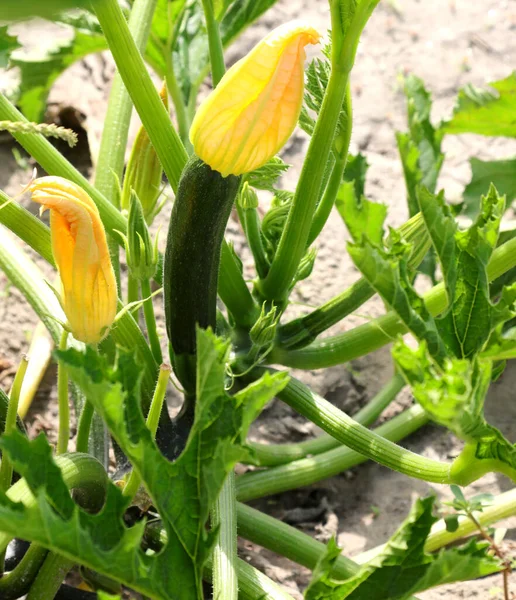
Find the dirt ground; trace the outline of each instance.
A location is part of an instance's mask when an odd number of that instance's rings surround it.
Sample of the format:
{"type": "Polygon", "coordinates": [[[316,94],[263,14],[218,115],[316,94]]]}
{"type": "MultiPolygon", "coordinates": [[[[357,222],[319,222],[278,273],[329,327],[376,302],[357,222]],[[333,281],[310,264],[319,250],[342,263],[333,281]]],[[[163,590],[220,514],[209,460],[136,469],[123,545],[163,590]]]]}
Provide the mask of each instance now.
{"type": "MultiPolygon", "coordinates": [[[[516,63],[516,0],[435,0],[431,2],[412,0],[383,0],[366,29],[351,78],[355,121],[351,149],[365,153],[370,164],[365,194],[389,205],[389,222],[396,226],[407,218],[403,178],[395,144],[394,131],[405,128],[405,100],[400,87],[399,74],[413,73],[423,78],[434,95],[434,120],[450,114],[458,89],[467,83],[479,85],[508,75],[516,63]]],[[[257,501],[253,505],[280,518],[291,518],[294,506],[306,510],[296,511],[296,526],[323,541],[335,534],[345,554],[352,557],[385,541],[407,513],[414,499],[432,492],[445,499],[450,495],[448,488],[421,483],[371,463],[297,491],[257,501]]],[[[97,150],[113,66],[108,57],[91,57],[72,67],[55,85],[50,99],[54,106],[70,106],[85,115],[84,125],[93,157],[97,150]]],[[[352,364],[297,375],[338,406],[352,414],[386,383],[393,370],[387,347],[352,364]]],[[[319,248],[314,275],[299,285],[289,315],[301,313],[342,291],[359,276],[345,252],[346,232],[337,214],[333,214],[317,244],[319,248]]],[[[29,335],[37,319],[0,272],[0,385],[7,389],[11,380],[8,366],[16,364],[21,353],[27,351],[29,335]]],[[[445,138],[446,160],[439,183],[450,200],[458,199],[470,176],[468,157],[499,158],[516,155],[516,141],[462,136],[445,138]]],[[[251,48],[270,29],[292,18],[305,18],[323,32],[330,26],[327,0],[282,0],[240,39],[228,53],[231,63],[251,48]]],[[[317,429],[279,402],[273,402],[264,412],[253,428],[253,440],[277,442],[298,441],[314,435],[317,429]]],[[[309,579],[309,571],[252,544],[241,541],[241,555],[283,585],[297,600],[309,579]]],[[[510,364],[502,378],[492,387],[486,407],[487,417],[510,439],[516,441],[516,405],[514,401],[516,370],[510,364]]],[[[460,451],[460,444],[444,430],[429,425],[404,443],[410,449],[436,459],[450,460],[460,451]]],[[[502,598],[501,575],[474,582],[445,586],[419,595],[422,600],[473,598],[502,598]]],[[[55,418],[55,372],[51,367],[29,417],[31,432],[51,428],[55,418]]],[[[13,160],[11,144],[0,144],[0,186],[9,193],[17,193],[30,176],[30,169],[22,170],[13,160]]],[[[306,137],[298,131],[286,147],[282,157],[293,166],[282,182],[286,190],[294,187],[306,147],[306,137]]],[[[382,301],[374,299],[328,333],[342,332],[384,312],[382,301]]],[[[468,493],[490,492],[495,494],[512,486],[508,479],[491,475],[470,486],[468,493]]],[[[228,233],[242,253],[248,274],[252,276],[250,254],[243,244],[238,223],[231,220],[228,233]]],[[[506,547],[510,551],[516,536],[516,518],[506,522],[506,547]]],[[[382,418],[390,417],[411,401],[405,391],[382,418]]],[[[91,165],[83,151],[80,156],[81,168],[90,173],[91,165]]],[[[165,222],[171,209],[169,205],[162,214],[165,222]]],[[[516,575],[511,584],[516,591],[516,575]]]]}

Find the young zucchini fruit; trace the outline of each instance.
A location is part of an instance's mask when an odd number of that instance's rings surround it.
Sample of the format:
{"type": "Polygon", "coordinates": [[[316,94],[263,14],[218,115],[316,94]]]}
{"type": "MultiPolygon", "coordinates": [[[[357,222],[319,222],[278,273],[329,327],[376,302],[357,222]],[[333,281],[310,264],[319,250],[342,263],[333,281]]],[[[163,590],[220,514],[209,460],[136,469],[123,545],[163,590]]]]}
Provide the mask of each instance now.
{"type": "Polygon", "coordinates": [[[240,177],[231,175],[224,177],[194,155],[188,162],[181,177],[170,221],[164,263],[164,274],[163,278],[165,311],[167,332],[171,347],[171,359],[175,372],[185,391],[185,401],[183,412],[193,413],[196,379],[196,327],[206,328],[211,327],[215,330],[218,275],[222,242],[228,219],[239,188],[240,177]]]}

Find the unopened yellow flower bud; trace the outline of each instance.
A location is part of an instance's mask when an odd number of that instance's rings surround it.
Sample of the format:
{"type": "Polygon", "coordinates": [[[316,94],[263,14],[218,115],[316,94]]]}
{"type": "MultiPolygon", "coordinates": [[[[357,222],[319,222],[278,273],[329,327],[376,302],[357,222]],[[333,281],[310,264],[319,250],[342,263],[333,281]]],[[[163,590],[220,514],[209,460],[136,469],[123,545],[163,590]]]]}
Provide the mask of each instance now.
{"type": "Polygon", "coordinates": [[[49,208],[52,247],[53,255],[60,275],[62,286],[62,305],[72,333],[77,340],[87,343],[99,343],[107,334],[116,316],[117,300],[117,286],[109,254],[105,231],[96,206],[86,192],[75,184],[63,178],[50,176],[37,179],[28,186],[34,201],[42,205],[41,212],[49,208]]]}
{"type": "Polygon", "coordinates": [[[213,169],[218,171],[224,176],[231,174],[238,175],[251,171],[263,165],[279,151],[289,138],[297,123],[303,101],[305,45],[317,43],[321,35],[307,23],[293,21],[277,28],[269,34],[246,56],[229,69],[216,88],[201,105],[194,119],[190,132],[190,138],[196,154],[213,169]]]}

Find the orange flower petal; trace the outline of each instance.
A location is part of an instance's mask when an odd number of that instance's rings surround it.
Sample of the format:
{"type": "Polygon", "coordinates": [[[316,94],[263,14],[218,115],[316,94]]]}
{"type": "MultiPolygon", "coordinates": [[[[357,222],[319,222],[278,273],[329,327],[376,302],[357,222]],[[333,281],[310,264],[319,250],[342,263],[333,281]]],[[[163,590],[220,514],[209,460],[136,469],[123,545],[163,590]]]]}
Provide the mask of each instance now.
{"type": "Polygon", "coordinates": [[[291,135],[297,123],[303,100],[305,45],[318,42],[320,35],[314,28],[307,24],[295,21],[279,27],[271,32],[246,56],[229,69],[216,88],[201,105],[194,119],[190,132],[190,138],[196,153],[201,159],[224,176],[231,174],[238,175],[259,168],[279,151],[291,135]]]}
{"type": "Polygon", "coordinates": [[[105,337],[116,315],[117,297],[117,286],[109,254],[105,232],[96,205],[82,188],[65,179],[58,177],[45,177],[35,180],[29,187],[33,200],[50,210],[50,223],[53,255],[60,274],[63,291],[63,307],[75,339],[88,343],[97,343],[105,337]]]}

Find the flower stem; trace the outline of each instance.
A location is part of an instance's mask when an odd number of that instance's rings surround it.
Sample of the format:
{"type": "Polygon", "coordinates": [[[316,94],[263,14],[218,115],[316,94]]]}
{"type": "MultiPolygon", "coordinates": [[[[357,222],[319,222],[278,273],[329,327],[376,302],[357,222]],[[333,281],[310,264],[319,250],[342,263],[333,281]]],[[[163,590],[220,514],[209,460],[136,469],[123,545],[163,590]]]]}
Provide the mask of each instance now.
{"type": "Polygon", "coordinates": [[[132,37],[120,6],[116,0],[94,0],[93,5],[98,19],[107,40],[122,79],[131,97],[135,107],[158,155],[174,192],[176,192],[180,176],[188,157],[184,147],[178,135],[173,126],[167,111],[148,73],[141,55],[132,37]]]}
{"type": "MultiPolygon", "coordinates": [[[[246,501],[310,485],[336,475],[366,461],[367,457],[347,447],[340,446],[312,457],[311,456],[272,468],[250,472],[238,477],[236,482],[237,490],[237,500],[246,501]]],[[[428,422],[428,418],[422,408],[416,405],[398,415],[374,430],[375,434],[393,442],[400,441],[420,428],[428,422]]]]}
{"type": "Polygon", "coordinates": [[[75,563],[73,561],[54,553],[49,553],[45,559],[43,564],[27,596],[27,600],[52,600],[55,596],[68,572],[71,570],[75,563]]]}
{"type": "Polygon", "coordinates": [[[167,88],[170,94],[175,111],[179,133],[184,145],[187,150],[191,151],[191,144],[189,140],[189,127],[190,125],[182,92],[178,84],[172,59],[172,51],[167,56],[167,63],[166,80],[167,88]]]}
{"type": "MultiPolygon", "coordinates": [[[[170,377],[171,369],[170,365],[162,364],[160,370],[156,387],[147,417],[146,422],[147,426],[150,431],[153,438],[155,437],[167,389],[167,385],[170,377]]],[[[141,481],[140,475],[133,469],[123,490],[124,495],[133,498],[139,489],[141,481]]]]}
{"type": "Polygon", "coordinates": [[[158,364],[161,364],[163,360],[161,346],[157,331],[156,322],[151,294],[150,280],[141,280],[142,299],[148,298],[143,304],[143,309],[151,350],[155,359],[158,364]]]}
{"type": "MultiPolygon", "coordinates": [[[[261,466],[275,466],[288,463],[309,456],[313,457],[333,449],[341,445],[335,438],[327,434],[323,434],[303,442],[287,444],[264,444],[248,442],[248,446],[253,449],[253,458],[252,463],[261,466]]],[[[373,423],[404,387],[405,383],[401,375],[396,374],[391,379],[376,395],[372,400],[354,415],[355,421],[367,427],[373,423]]]]}
{"type": "MultiPolygon", "coordinates": [[[[130,304],[139,300],[139,289],[138,280],[133,277],[128,272],[127,285],[127,304],[130,304]]],[[[136,309],[133,314],[135,315],[135,319],[138,320],[137,316],[139,311],[136,309]]]]}
{"type": "MultiPolygon", "coordinates": [[[[18,405],[20,394],[28,364],[28,358],[23,356],[15,376],[9,396],[9,400],[4,429],[4,435],[12,433],[17,427],[16,418],[17,420],[18,405]]],[[[10,487],[12,478],[13,467],[7,453],[3,453],[0,469],[0,491],[4,492],[10,487]]],[[[3,558],[2,560],[2,572],[3,570],[3,558]]]]}
{"type": "Polygon", "coordinates": [[[85,400],[80,416],[78,426],[76,444],[76,452],[88,453],[89,439],[89,435],[94,412],[94,406],[87,400],[85,400]]]}
{"type": "MultiPolygon", "coordinates": [[[[117,205],[118,192],[117,188],[123,176],[125,153],[132,110],[132,102],[118,71],[114,77],[109,98],[103,129],[95,177],[95,186],[112,204],[117,205]]],[[[129,16],[128,25],[136,47],[140,52],[144,51],[147,41],[157,0],[135,0],[129,16]]]]}
{"type": "MultiPolygon", "coordinates": [[[[270,364],[280,364],[294,368],[307,369],[316,369],[329,367],[344,363],[370,353],[394,340],[397,336],[406,332],[406,327],[399,319],[393,310],[384,315],[344,333],[317,341],[300,350],[285,350],[278,347],[274,348],[268,358],[270,364]]],[[[487,271],[489,282],[493,281],[516,265],[516,237],[495,249],[488,266],[487,271]]],[[[422,297],[429,311],[434,317],[447,308],[447,299],[444,286],[441,282],[422,297]]]]}
{"type": "Polygon", "coordinates": [[[260,219],[256,208],[248,208],[242,210],[243,225],[252,255],[253,255],[257,273],[260,279],[265,279],[269,270],[269,264],[263,243],[260,219]]]}
{"type": "MultiPolygon", "coordinates": [[[[62,454],[67,452],[68,448],[68,443],[70,435],[70,416],[68,390],[68,374],[65,366],[59,361],[58,368],[58,380],[57,384],[58,390],[59,428],[58,433],[57,454],[62,454]]],[[[68,339],[68,331],[63,328],[59,348],[61,350],[66,350],[68,339]]]]}
{"type": "MultiPolygon", "coordinates": [[[[451,464],[428,459],[405,449],[369,430],[358,423],[320,396],[316,394],[295,378],[290,378],[288,385],[277,395],[281,400],[334,437],[343,444],[378,463],[409,476],[429,482],[442,483],[452,483],[450,476],[450,470],[451,464]]],[[[256,369],[257,374],[264,369],[256,369]]]]}
{"type": "Polygon", "coordinates": [[[338,119],[341,111],[348,80],[349,71],[334,68],[331,73],[321,109],[303,166],[287,221],[269,272],[265,280],[258,282],[258,290],[267,299],[276,301],[280,306],[284,302],[297,270],[300,261],[306,250],[314,213],[320,194],[324,173],[333,143],[338,119]]]}
{"type": "Polygon", "coordinates": [[[237,555],[237,525],[235,479],[234,471],[231,471],[226,478],[218,498],[212,510],[212,527],[219,527],[217,542],[213,551],[213,565],[212,569],[213,597],[219,600],[238,600],[238,585],[236,561],[237,555]]]}
{"type": "Polygon", "coordinates": [[[213,85],[215,88],[222,78],[225,72],[225,67],[223,51],[218,24],[214,13],[213,0],[202,0],[203,8],[206,22],[212,75],[213,85]]]}

